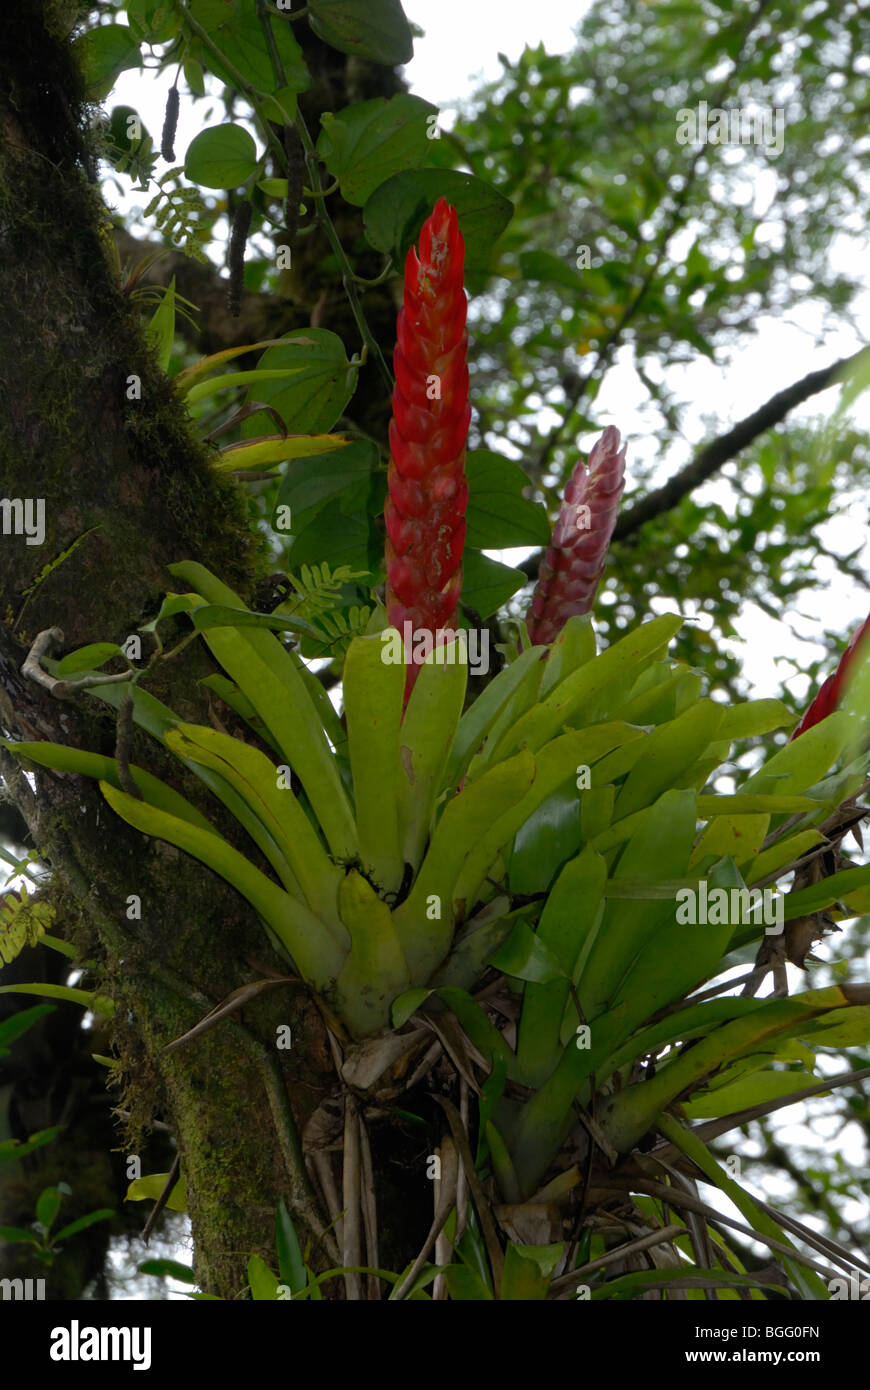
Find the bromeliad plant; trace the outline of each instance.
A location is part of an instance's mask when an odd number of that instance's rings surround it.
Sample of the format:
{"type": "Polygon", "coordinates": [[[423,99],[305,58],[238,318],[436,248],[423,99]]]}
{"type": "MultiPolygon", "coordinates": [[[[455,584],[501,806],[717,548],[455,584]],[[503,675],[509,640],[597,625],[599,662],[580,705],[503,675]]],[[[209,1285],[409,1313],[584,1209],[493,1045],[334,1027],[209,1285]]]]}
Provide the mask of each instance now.
{"type": "MultiPolygon", "coordinates": [[[[732,793],[710,791],[735,746],[789,725],[788,708],[773,699],[727,707],[703,695],[700,676],[668,655],[682,620],[659,615],[599,653],[589,612],[612,526],[625,462],[617,431],[608,430],[572,483],[533,605],[530,644],[466,706],[468,672],[461,642],[447,631],[411,679],[396,626],[353,639],[344,662],[342,718],[296,652],[276,635],[292,621],[255,613],[202,565],[184,561],[171,570],[181,583],[150,628],[184,613],[224,672],[206,683],[251,726],[252,742],[180,720],[134,679],[89,691],[117,709],[128,694],[137,723],[172,752],[234,816],[269,867],[264,871],[216,830],[199,807],[141,768],[129,767],[137,799],[115,759],[41,743],[7,745],[32,764],[98,777],[107,802],[127,823],[200,859],[248,899],[275,946],[307,984],[343,1053],[342,1081],[370,1099],[394,1098],[431,1068],[433,1032],[457,1069],[457,1089],[479,1092],[476,1161],[458,1108],[447,1099],[441,1193],[430,1237],[414,1266],[393,1283],[392,1297],[414,1296],[435,1279],[455,1298],[569,1298],[583,1285],[593,1298],[630,1298],[692,1275],[695,1289],[761,1298],[765,1281],[801,1298],[825,1298],[832,1244],[790,1220],[789,1232],[719,1164],[707,1142],[757,1116],[863,1074],[817,1080],[813,1052],[870,1041],[870,986],[846,984],[761,1000],[720,980],[787,923],[824,912],[853,916],[870,902],[870,867],[846,867],[786,897],[776,925],[747,910],[747,889],[783,882],[799,862],[828,848],[840,805],[865,787],[854,713],[837,709],[779,750],[732,793]],[[716,1184],[742,1213],[736,1229],[773,1251],[765,1279],[751,1275],[724,1239],[719,1213],[701,1199],[695,1180],[716,1184]],[[602,1267],[609,1206],[633,1195],[634,1219],[618,1262],[602,1267]],[[711,905],[699,920],[676,911],[686,898],[711,905]],[[465,1167],[474,1213],[456,1175],[465,1167]],[[574,524],[584,505],[591,525],[574,524]]],[[[461,240],[453,212],[440,202],[406,268],[405,317],[400,328],[387,528],[388,618],[418,631],[449,626],[459,593],[464,497],[462,462],[467,415],[461,240]]],[[[765,962],[735,983],[757,988],[765,962]]]]}

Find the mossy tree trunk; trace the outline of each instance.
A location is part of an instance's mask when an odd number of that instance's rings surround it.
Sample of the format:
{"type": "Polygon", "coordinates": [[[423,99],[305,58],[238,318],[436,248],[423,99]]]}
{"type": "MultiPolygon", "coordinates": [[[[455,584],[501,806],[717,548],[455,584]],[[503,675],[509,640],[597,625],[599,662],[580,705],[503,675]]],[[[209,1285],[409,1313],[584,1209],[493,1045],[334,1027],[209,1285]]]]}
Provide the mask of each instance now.
{"type": "MultiPolygon", "coordinates": [[[[0,225],[0,473],[3,498],[44,503],[45,529],[39,545],[7,525],[0,539],[0,727],[11,738],[50,740],[113,753],[115,721],[88,695],[60,702],[19,674],[31,641],[43,628],[61,627],[66,651],[96,639],[122,642],[153,612],[172,581],[165,566],[183,558],[199,559],[243,591],[253,576],[256,559],[236,488],[217,481],[168,384],[148,353],[136,315],[121,294],[104,249],[104,211],[89,179],[82,95],[66,36],[53,30],[49,8],[37,3],[7,8],[0,24],[0,225]],[[139,399],[127,389],[132,376],[142,382],[139,399]]],[[[4,753],[0,769],[38,847],[50,863],[61,910],[58,932],[71,932],[82,957],[98,961],[96,984],[115,1001],[114,1041],[123,1062],[126,1104],[136,1125],[158,1110],[177,1137],[193,1226],[198,1280],[206,1290],[230,1299],[243,1293],[246,1256],[258,1251],[274,1265],[273,1209],[280,1195],[305,1223],[318,1224],[287,1103],[300,1127],[329,1086],[331,1065],[319,1014],[299,989],[275,990],[192,1045],[166,1055],[162,1049],[233,989],[263,970],[286,974],[245,902],[196,863],[165,844],[138,836],[108,810],[93,782],[36,770],[36,795],[14,759],[4,753]],[[276,1051],[276,1028],[291,1025],[293,1050],[276,1051]],[[127,920],[128,897],[141,900],[141,920],[127,920]]],[[[196,681],[209,667],[198,643],[171,665],[171,685],[149,685],[186,718],[207,723],[208,710],[196,681]]],[[[136,734],[131,759],[148,766],[202,803],[196,784],[188,787],[152,741],[136,734]]],[[[223,831],[233,831],[204,806],[223,831]]]]}

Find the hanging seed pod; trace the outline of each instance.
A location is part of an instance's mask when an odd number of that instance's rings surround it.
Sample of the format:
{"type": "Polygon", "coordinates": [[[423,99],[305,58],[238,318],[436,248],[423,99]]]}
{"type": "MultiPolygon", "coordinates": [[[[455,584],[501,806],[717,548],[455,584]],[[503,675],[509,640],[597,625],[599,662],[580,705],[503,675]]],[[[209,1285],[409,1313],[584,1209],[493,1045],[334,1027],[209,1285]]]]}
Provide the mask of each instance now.
{"type": "MultiPolygon", "coordinates": [[[[406,259],[403,306],[398,315],[393,416],[389,431],[391,459],[388,478],[389,494],[385,508],[387,589],[386,604],[389,622],[405,636],[407,623],[413,632],[428,630],[436,640],[450,630],[462,586],[461,560],[465,537],[468,488],[464,472],[466,440],[469,422],[466,316],[466,300],[463,285],[464,245],[455,210],[441,197],[421,230],[418,255],[412,246],[406,259]]],[[[420,669],[409,661],[406,699],[420,669]]]]}
{"type": "Polygon", "coordinates": [[[614,427],[608,427],[590,452],[588,470],[581,460],[566,487],[564,500],[546,553],[542,561],[528,619],[529,636],[534,644],[551,643],[570,616],[590,612],[605,565],[608,547],[616,521],[618,505],[624,484],[625,447],[620,448],[620,434],[614,427]]]}
{"type": "Polygon", "coordinates": [[[296,125],[283,127],[283,144],[286,162],[288,185],[288,193],[285,205],[285,234],[287,240],[291,245],[298,229],[300,207],[302,196],[305,161],[304,148],[296,125]]]}
{"type": "Polygon", "coordinates": [[[252,218],[252,204],[246,199],[237,204],[233,218],[228,257],[230,275],[227,302],[229,311],[232,317],[239,317],[244,280],[244,259],[247,240],[252,218]]]}
{"type": "Polygon", "coordinates": [[[175,160],[174,141],[178,122],[180,103],[180,96],[177,86],[172,86],[168,92],[161,141],[161,155],[164,160],[173,164],[175,160]]]}

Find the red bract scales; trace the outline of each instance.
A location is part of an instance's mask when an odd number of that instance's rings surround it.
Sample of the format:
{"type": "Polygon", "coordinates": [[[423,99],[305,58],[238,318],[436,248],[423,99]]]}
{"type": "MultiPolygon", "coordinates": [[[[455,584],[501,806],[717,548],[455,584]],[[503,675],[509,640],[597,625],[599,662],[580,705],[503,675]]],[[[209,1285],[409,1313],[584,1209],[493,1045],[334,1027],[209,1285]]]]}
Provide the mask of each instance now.
{"type": "MultiPolygon", "coordinates": [[[[425,630],[435,634],[450,630],[462,586],[461,561],[466,529],[465,516],[468,490],[464,472],[466,440],[469,422],[466,317],[466,299],[463,286],[464,245],[455,210],[441,197],[421,230],[418,254],[412,246],[406,259],[403,306],[398,315],[393,412],[389,433],[390,446],[389,495],[385,506],[387,587],[386,605],[389,622],[403,634],[425,630]]],[[[409,655],[407,695],[418,672],[409,655]]]]}
{"type": "Polygon", "coordinates": [[[625,447],[620,448],[620,433],[612,426],[606,429],[589,456],[588,468],[580,461],[565,489],[565,497],[545,556],[542,561],[528,619],[529,636],[534,644],[551,643],[570,616],[587,612],[591,609],[605,563],[610,540],[615,525],[619,500],[624,486],[625,447]]]}
{"type": "Polygon", "coordinates": [[[792,735],[792,740],[820,722],[839,707],[847,677],[859,650],[870,635],[870,616],[852,638],[838,665],[836,672],[825,680],[792,735]]]}

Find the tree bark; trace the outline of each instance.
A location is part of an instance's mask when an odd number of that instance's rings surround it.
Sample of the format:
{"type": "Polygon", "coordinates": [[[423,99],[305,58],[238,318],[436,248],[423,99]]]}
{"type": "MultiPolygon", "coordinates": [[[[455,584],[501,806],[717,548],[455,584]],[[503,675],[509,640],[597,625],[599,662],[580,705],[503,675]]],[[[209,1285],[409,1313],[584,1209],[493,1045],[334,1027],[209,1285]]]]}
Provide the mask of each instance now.
{"type": "MultiPolygon", "coordinates": [[[[0,724],[12,739],[44,739],[112,754],[116,731],[96,700],[58,701],[20,675],[33,636],[48,626],[63,629],[65,651],[94,640],[122,641],[153,613],[172,581],[165,566],[183,558],[198,559],[244,591],[257,561],[238,491],[215,477],[175,395],[148,352],[135,311],[123,297],[103,248],[109,224],[88,170],[82,87],[66,36],[53,27],[56,8],[36,1],[4,10],[0,45],[0,384],[5,402],[0,430],[0,476],[7,501],[44,503],[44,535],[38,545],[11,523],[22,514],[10,506],[0,516],[0,724]],[[139,399],[129,391],[132,377],[142,383],[139,399]]],[[[246,902],[199,865],[161,842],[144,840],[110,813],[93,782],[36,769],[35,792],[16,759],[3,752],[0,769],[39,849],[50,863],[59,912],[57,930],[97,963],[95,985],[115,1001],[114,1044],[123,1064],[125,1105],[133,1117],[126,1152],[137,1152],[137,1132],[159,1111],[177,1138],[193,1227],[196,1275],[203,1289],[229,1299],[243,1295],[247,1257],[257,1251],[274,1266],[274,1208],[282,1194],[309,1238],[319,1224],[286,1101],[290,1093],[297,1123],[303,1124],[329,1086],[331,1065],[319,1013],[298,989],[273,990],[244,1011],[244,1022],[223,1024],[190,1045],[164,1056],[162,1048],[262,966],[284,974],[246,902]],[[291,1025],[293,1051],[275,1051],[276,1028],[291,1025]],[[127,920],[127,900],[134,893],[142,902],[141,920],[127,920]]],[[[148,687],[186,718],[207,723],[208,712],[196,680],[211,667],[198,643],[171,665],[171,692],[159,678],[148,687]]],[[[136,733],[131,756],[183,790],[230,837],[233,831],[152,741],[136,733]]]]}

